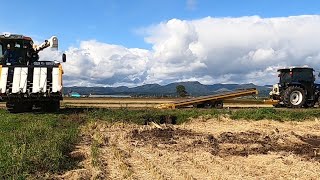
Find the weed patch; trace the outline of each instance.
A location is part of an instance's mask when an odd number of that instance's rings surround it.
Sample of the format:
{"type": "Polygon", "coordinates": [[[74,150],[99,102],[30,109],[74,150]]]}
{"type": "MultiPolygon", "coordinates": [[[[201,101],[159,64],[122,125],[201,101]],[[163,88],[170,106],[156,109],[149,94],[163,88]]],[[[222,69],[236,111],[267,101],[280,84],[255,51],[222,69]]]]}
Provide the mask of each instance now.
{"type": "Polygon", "coordinates": [[[24,178],[42,172],[58,172],[64,169],[68,169],[74,165],[74,162],[69,159],[68,155],[71,151],[77,139],[78,127],[79,123],[72,121],[63,121],[65,115],[49,114],[10,114],[3,110],[0,110],[0,175],[1,179],[14,178],[12,179],[24,178]]]}
{"type": "Polygon", "coordinates": [[[231,111],[228,113],[232,119],[236,119],[255,120],[261,120],[266,119],[280,121],[302,121],[315,118],[319,118],[320,114],[319,110],[313,109],[283,109],[265,108],[262,108],[258,109],[244,109],[231,111]]]}

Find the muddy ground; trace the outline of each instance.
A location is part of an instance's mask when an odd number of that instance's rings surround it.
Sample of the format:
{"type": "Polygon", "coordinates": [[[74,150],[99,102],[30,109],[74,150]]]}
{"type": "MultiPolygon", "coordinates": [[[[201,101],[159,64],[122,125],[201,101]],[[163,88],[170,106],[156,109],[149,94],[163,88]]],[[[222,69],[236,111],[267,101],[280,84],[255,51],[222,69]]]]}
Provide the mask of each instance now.
{"type": "Polygon", "coordinates": [[[302,122],[277,122],[269,120],[257,121],[237,121],[231,120],[227,117],[220,117],[216,119],[208,119],[203,117],[181,125],[156,125],[152,124],[143,126],[124,124],[110,124],[103,122],[95,122],[87,124],[82,130],[81,142],[71,156],[81,159],[78,169],[49,177],[56,179],[182,179],[278,179],[284,178],[289,179],[318,179],[320,175],[320,124],[318,120],[302,122]]]}

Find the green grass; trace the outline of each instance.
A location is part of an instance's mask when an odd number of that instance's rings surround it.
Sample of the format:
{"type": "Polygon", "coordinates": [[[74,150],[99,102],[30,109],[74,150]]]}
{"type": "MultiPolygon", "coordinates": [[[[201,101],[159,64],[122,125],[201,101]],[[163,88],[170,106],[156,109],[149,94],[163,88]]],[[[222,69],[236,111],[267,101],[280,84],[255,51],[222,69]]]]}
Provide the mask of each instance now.
{"type": "Polygon", "coordinates": [[[100,152],[99,147],[99,143],[95,140],[93,140],[93,142],[91,146],[91,150],[92,164],[93,166],[98,167],[100,166],[99,156],[100,152]]]}
{"type": "Polygon", "coordinates": [[[261,120],[266,119],[270,120],[283,121],[302,121],[310,119],[319,118],[320,118],[320,109],[283,109],[265,108],[262,108],[258,109],[245,109],[232,111],[229,113],[231,119],[236,119],[257,120],[261,120]]]}
{"type": "Polygon", "coordinates": [[[3,110],[0,110],[0,179],[22,179],[27,177],[30,175],[45,172],[57,172],[74,166],[73,161],[70,161],[68,155],[76,141],[77,137],[79,123],[68,119],[65,115],[45,114],[10,114],[3,110]]]}
{"type": "MultiPolygon", "coordinates": [[[[213,109],[208,110],[198,109],[157,110],[155,109],[135,110],[123,109],[95,109],[79,112],[66,111],[65,114],[35,114],[31,113],[19,114],[9,114],[4,110],[0,110],[0,179],[23,179],[29,177],[34,177],[39,174],[63,172],[65,170],[74,168],[76,164],[75,160],[70,159],[69,155],[78,139],[79,128],[83,123],[95,121],[120,122],[143,124],[150,121],[159,122],[163,116],[167,116],[176,117],[176,123],[180,124],[194,118],[201,116],[205,116],[214,118],[224,114],[229,115],[231,119],[259,120],[266,119],[280,121],[301,121],[309,119],[320,118],[320,109],[284,109],[262,108],[260,109],[217,110],[213,109]]],[[[94,158],[94,164],[98,163],[97,159],[99,152],[95,143],[93,141],[92,150],[92,155],[94,158]]]]}
{"type": "Polygon", "coordinates": [[[173,110],[166,110],[148,109],[138,110],[128,109],[122,108],[124,109],[96,109],[88,112],[87,114],[89,119],[100,120],[111,122],[111,123],[116,122],[126,122],[138,124],[145,124],[146,122],[153,121],[159,123],[162,116],[167,116],[176,117],[177,125],[187,121],[191,118],[195,118],[204,115],[209,115],[213,117],[217,117],[218,115],[227,112],[219,110],[212,109],[208,110],[192,109],[183,110],[179,109],[173,110]]]}

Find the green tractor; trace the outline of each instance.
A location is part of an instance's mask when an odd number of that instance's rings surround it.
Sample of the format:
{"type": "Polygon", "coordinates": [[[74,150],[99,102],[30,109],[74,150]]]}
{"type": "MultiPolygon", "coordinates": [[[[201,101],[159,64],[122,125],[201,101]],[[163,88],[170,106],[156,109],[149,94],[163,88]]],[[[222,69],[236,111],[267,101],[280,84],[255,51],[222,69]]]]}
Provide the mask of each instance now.
{"type": "Polygon", "coordinates": [[[280,79],[278,83],[274,85],[270,94],[271,99],[276,100],[280,103],[274,106],[278,107],[301,108],[303,107],[308,108],[313,107],[319,100],[320,84],[315,83],[314,69],[307,67],[294,67],[292,68],[286,68],[278,70],[280,79]]]}

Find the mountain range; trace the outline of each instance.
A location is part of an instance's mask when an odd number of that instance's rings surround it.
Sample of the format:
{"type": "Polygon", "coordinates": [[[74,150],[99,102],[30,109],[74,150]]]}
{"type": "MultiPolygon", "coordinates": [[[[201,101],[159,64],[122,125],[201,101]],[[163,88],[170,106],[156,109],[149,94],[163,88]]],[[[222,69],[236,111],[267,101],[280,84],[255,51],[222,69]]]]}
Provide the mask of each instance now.
{"type": "Polygon", "coordinates": [[[76,92],[82,95],[87,95],[91,94],[98,95],[120,95],[143,96],[177,96],[176,90],[176,86],[183,85],[190,96],[197,96],[208,95],[223,92],[232,91],[238,89],[257,88],[259,92],[259,96],[267,96],[270,91],[272,86],[268,85],[264,86],[258,86],[252,83],[246,84],[222,84],[204,85],[199,82],[195,81],[189,81],[187,82],[181,82],[171,83],[166,85],[152,84],[148,84],[140,86],[130,88],[125,86],[115,87],[76,87],[78,86],[70,87],[64,87],[64,94],[67,94],[71,92],[76,92]]]}

